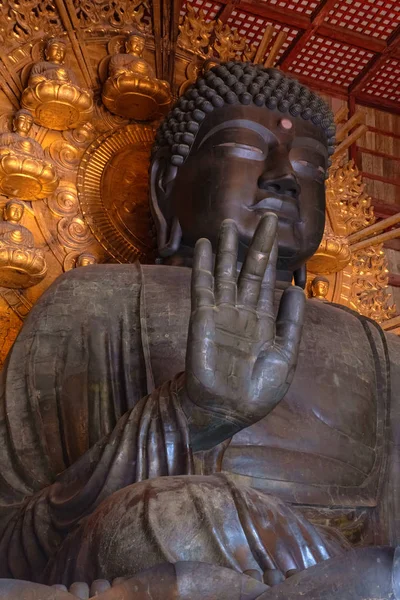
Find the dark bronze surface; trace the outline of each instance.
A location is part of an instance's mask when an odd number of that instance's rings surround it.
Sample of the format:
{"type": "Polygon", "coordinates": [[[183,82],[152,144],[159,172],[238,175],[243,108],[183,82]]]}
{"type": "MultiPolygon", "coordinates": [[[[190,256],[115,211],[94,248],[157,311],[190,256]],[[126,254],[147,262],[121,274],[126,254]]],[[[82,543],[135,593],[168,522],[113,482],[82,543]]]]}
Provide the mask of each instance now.
{"type": "Polygon", "coordinates": [[[163,146],[154,153],[150,179],[152,212],[155,216],[160,253],[169,265],[94,265],[72,271],[55,282],[32,310],[7,360],[0,385],[0,556],[0,597],[54,598],[85,597],[98,593],[105,599],[230,597],[234,598],[365,600],[399,598],[397,547],[399,537],[398,482],[399,412],[397,391],[400,385],[400,340],[384,335],[377,324],[351,311],[323,302],[305,301],[302,290],[290,284],[294,274],[300,281],[304,262],[317,249],[324,227],[324,178],[328,155],[324,130],[306,117],[242,102],[220,106],[205,116],[184,163],[176,167],[163,146]],[[59,585],[50,591],[9,578],[59,585]]]}

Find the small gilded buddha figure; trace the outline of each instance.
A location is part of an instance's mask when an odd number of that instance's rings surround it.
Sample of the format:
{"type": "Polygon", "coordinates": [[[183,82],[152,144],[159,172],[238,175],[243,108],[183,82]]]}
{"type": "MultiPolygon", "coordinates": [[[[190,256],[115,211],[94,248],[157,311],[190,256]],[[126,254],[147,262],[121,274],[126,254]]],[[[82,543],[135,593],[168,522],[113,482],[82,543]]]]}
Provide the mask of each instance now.
{"type": "Polygon", "coordinates": [[[25,154],[29,156],[41,159],[44,159],[44,150],[38,142],[29,136],[33,123],[33,116],[29,111],[22,109],[15,114],[13,121],[13,132],[8,132],[0,134],[0,157],[15,152],[25,154]]]}
{"type": "Polygon", "coordinates": [[[165,81],[157,79],[153,69],[142,56],[145,48],[145,37],[139,33],[133,33],[128,38],[125,44],[126,53],[114,55],[111,59],[109,65],[109,76],[104,85],[102,97],[104,104],[110,111],[123,117],[140,120],[146,120],[155,118],[157,114],[163,114],[169,106],[172,98],[169,84],[165,81]]]}
{"type": "Polygon", "coordinates": [[[13,132],[7,132],[0,134],[0,193],[10,197],[18,197],[22,199],[31,201],[47,197],[57,188],[58,180],[54,165],[45,159],[43,148],[38,142],[29,136],[30,131],[33,124],[33,116],[29,111],[22,109],[15,114],[13,121],[13,132]]]}
{"type": "Polygon", "coordinates": [[[84,252],[86,253],[84,253],[80,254],[77,258],[75,267],[85,267],[91,265],[93,265],[97,263],[97,259],[93,254],[84,252]]]}
{"type": "Polygon", "coordinates": [[[51,129],[62,130],[73,128],[90,117],[93,109],[93,96],[92,92],[81,87],[77,78],[72,70],[65,65],[66,43],[63,39],[53,38],[47,42],[45,50],[45,60],[34,64],[31,70],[27,87],[24,91],[21,98],[21,105],[34,113],[36,122],[43,126],[51,129]]]}
{"type": "Polygon", "coordinates": [[[47,269],[45,260],[41,250],[35,248],[33,235],[27,228],[20,224],[23,216],[25,207],[23,202],[16,200],[11,200],[6,205],[3,212],[3,221],[0,221],[0,279],[2,287],[15,288],[27,288],[41,281],[45,275],[47,269]]]}
{"type": "Polygon", "coordinates": [[[329,290],[329,281],[326,277],[320,276],[316,276],[312,281],[310,285],[311,297],[320,300],[325,300],[329,290]]]}
{"type": "Polygon", "coordinates": [[[70,82],[76,85],[80,85],[73,71],[64,64],[66,53],[66,42],[61,39],[53,38],[48,41],[45,50],[45,61],[40,61],[33,66],[29,78],[28,85],[33,86],[42,81],[51,80],[51,81],[70,82]]]}

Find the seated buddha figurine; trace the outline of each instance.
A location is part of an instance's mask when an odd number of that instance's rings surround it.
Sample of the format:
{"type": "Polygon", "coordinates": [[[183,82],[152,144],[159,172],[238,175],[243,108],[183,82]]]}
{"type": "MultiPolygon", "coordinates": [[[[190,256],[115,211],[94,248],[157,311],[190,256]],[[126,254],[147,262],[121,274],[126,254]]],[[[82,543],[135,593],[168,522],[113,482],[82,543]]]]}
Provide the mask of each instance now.
{"type": "Polygon", "coordinates": [[[0,221],[0,281],[2,287],[22,289],[32,286],[40,282],[45,276],[47,268],[43,252],[35,247],[33,235],[28,229],[20,224],[20,222],[23,216],[25,207],[23,203],[17,200],[11,200],[6,205],[3,212],[3,221],[0,221]]]}
{"type": "MultiPolygon", "coordinates": [[[[209,563],[266,583],[265,600],[396,598],[400,583],[396,546],[400,540],[398,482],[400,340],[372,321],[344,307],[306,299],[302,290],[291,282],[303,278],[304,265],[319,246],[324,231],[326,174],[335,134],[333,115],[322,98],[276,69],[232,61],[213,68],[180,98],[158,131],[150,169],[150,202],[156,226],[161,265],[93,265],[69,271],[51,286],[32,309],[7,358],[0,389],[0,576],[66,587],[136,575],[163,563],[209,563]]],[[[211,577],[207,597],[218,597],[211,577]]],[[[183,584],[173,597],[185,598],[183,584]]]]}
{"type": "Polygon", "coordinates": [[[172,98],[169,84],[165,81],[157,79],[152,67],[142,57],[145,46],[145,38],[139,33],[133,33],[128,38],[125,45],[126,53],[113,55],[109,63],[108,78],[104,84],[102,94],[103,103],[111,112],[130,119],[143,120],[153,119],[165,113],[169,106],[172,98]]]}
{"type": "Polygon", "coordinates": [[[13,121],[13,132],[0,133],[0,193],[10,197],[18,197],[24,200],[42,199],[54,192],[58,185],[58,179],[54,165],[45,158],[43,149],[39,143],[29,136],[33,123],[33,116],[29,111],[22,109],[16,112],[13,121]]]}
{"type": "Polygon", "coordinates": [[[27,86],[23,92],[21,99],[21,106],[33,112],[36,123],[48,128],[57,130],[74,129],[82,123],[90,119],[93,108],[93,95],[91,91],[83,88],[72,70],[64,64],[66,52],[66,43],[63,39],[52,38],[46,43],[45,54],[46,60],[35,63],[31,70],[27,86]]]}

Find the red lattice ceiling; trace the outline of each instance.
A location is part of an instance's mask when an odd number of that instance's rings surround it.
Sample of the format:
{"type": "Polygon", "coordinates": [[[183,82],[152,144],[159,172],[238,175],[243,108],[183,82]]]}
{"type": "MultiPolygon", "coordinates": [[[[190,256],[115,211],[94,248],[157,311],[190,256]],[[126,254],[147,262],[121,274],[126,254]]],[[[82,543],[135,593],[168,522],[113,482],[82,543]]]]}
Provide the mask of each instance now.
{"type": "Polygon", "coordinates": [[[284,10],[294,11],[305,15],[310,16],[320,4],[321,0],[260,0],[262,4],[264,4],[276,8],[284,10]]]}
{"type": "Polygon", "coordinates": [[[232,28],[237,30],[242,37],[245,37],[248,43],[258,46],[262,39],[265,30],[267,26],[272,24],[274,26],[275,32],[265,54],[267,55],[274,42],[276,37],[280,31],[284,31],[288,34],[286,40],[282,46],[277,58],[279,58],[290,45],[298,33],[299,30],[282,24],[273,22],[270,20],[241,11],[233,10],[230,16],[227,20],[228,25],[232,28]]]}
{"type": "MultiPolygon", "coordinates": [[[[399,101],[400,97],[400,0],[220,0],[216,3],[211,0],[185,0],[182,15],[188,1],[196,8],[204,10],[206,21],[219,18],[257,47],[267,26],[272,23],[277,33],[282,30],[287,32],[287,38],[274,63],[284,70],[289,71],[302,81],[325,93],[344,97],[351,94],[357,101],[400,113],[399,101]]],[[[273,39],[265,55],[270,49],[273,39]]]]}
{"type": "Polygon", "coordinates": [[[400,60],[390,59],[385,62],[373,77],[366,84],[361,91],[369,95],[385,99],[389,101],[400,103],[400,87],[399,83],[400,79],[400,60]]]}
{"type": "Polygon", "coordinates": [[[400,0],[340,0],[334,6],[331,11],[327,14],[326,19],[331,25],[343,27],[349,30],[379,39],[386,40],[392,33],[400,23],[400,0]]]}
{"type": "MultiPolygon", "coordinates": [[[[202,10],[205,16],[205,20],[208,22],[215,19],[218,14],[223,6],[221,3],[211,1],[207,0],[190,0],[189,2],[194,9],[198,10],[202,10]]],[[[182,5],[181,14],[182,18],[186,13],[186,7],[188,2],[184,1],[182,5]]]]}
{"type": "Polygon", "coordinates": [[[354,79],[367,64],[374,55],[370,52],[320,36],[312,36],[296,57],[291,63],[288,70],[300,76],[309,77],[315,80],[328,82],[341,86],[349,86],[354,79]]]}

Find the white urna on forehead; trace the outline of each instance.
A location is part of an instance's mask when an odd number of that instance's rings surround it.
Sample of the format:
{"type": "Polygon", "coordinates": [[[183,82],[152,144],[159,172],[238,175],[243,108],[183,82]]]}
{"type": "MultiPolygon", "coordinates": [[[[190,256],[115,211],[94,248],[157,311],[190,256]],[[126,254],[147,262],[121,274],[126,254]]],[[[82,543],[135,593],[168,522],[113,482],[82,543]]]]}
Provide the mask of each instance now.
{"type": "MultiPolygon", "coordinates": [[[[193,86],[179,99],[162,124],[157,132],[154,152],[163,147],[169,149],[171,163],[178,167],[182,165],[189,154],[200,126],[206,115],[223,106],[239,104],[248,105],[252,104],[261,108],[275,110],[310,121],[324,132],[329,155],[334,153],[335,133],[335,125],[332,111],[325,101],[306,87],[276,69],[267,69],[259,65],[232,61],[211,68],[204,76],[199,77],[193,86]]],[[[289,130],[293,124],[290,118],[283,117],[280,123],[283,129],[289,130]]]]}

